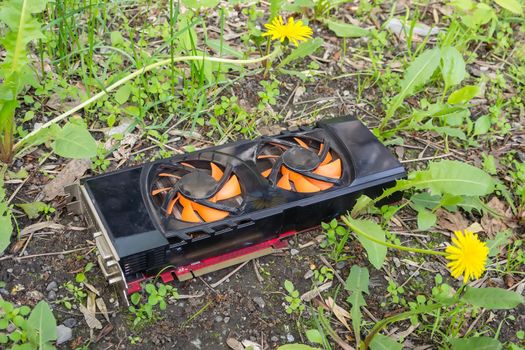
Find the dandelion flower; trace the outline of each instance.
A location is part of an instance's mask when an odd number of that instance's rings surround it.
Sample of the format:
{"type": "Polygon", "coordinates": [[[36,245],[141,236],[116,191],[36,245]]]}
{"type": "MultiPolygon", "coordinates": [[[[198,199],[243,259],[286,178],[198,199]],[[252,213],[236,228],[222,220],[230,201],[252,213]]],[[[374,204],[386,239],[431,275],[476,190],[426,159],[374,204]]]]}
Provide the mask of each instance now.
{"type": "Polygon", "coordinates": [[[453,277],[457,278],[463,275],[464,283],[467,283],[471,279],[476,279],[480,278],[484,271],[488,256],[489,250],[485,242],[479,240],[478,235],[468,230],[464,230],[464,234],[462,231],[455,231],[454,233],[455,237],[452,238],[452,245],[446,247],[447,259],[451,261],[447,264],[453,277]]]}
{"type": "Polygon", "coordinates": [[[293,43],[297,46],[299,41],[306,41],[311,37],[313,32],[311,28],[306,25],[300,20],[296,22],[293,17],[289,17],[286,24],[284,22],[282,16],[278,16],[273,19],[270,23],[264,24],[268,31],[262,35],[265,36],[271,36],[272,40],[279,40],[282,42],[286,39],[293,43]]]}

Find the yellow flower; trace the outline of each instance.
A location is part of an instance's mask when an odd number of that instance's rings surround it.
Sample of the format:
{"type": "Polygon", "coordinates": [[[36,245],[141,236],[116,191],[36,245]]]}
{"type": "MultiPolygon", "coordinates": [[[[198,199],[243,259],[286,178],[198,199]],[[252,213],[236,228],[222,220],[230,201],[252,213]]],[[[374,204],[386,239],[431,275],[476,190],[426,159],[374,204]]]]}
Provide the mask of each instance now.
{"type": "Polygon", "coordinates": [[[293,43],[297,46],[299,41],[305,41],[311,38],[313,32],[311,28],[303,24],[301,20],[295,22],[293,17],[289,17],[285,25],[282,16],[278,16],[273,19],[271,23],[264,24],[268,31],[262,35],[265,36],[271,36],[273,40],[279,40],[282,42],[286,39],[293,43]]]}
{"type": "Polygon", "coordinates": [[[455,237],[452,238],[453,245],[448,246],[446,249],[447,254],[446,258],[451,261],[447,265],[451,271],[452,276],[457,278],[464,274],[464,283],[467,283],[471,279],[479,279],[485,270],[485,266],[487,261],[489,250],[485,242],[479,240],[478,235],[468,230],[464,230],[464,235],[462,231],[454,231],[455,237]]]}

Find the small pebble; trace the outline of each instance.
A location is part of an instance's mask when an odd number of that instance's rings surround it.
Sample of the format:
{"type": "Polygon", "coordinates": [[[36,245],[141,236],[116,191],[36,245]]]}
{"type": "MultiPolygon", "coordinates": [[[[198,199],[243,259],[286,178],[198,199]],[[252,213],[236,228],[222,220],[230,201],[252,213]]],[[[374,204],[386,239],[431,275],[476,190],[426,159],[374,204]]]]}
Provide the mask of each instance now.
{"type": "Polygon", "coordinates": [[[226,323],[226,324],[230,321],[230,317],[225,317],[224,319],[224,323],[226,323]]]}
{"type": "Polygon", "coordinates": [[[13,273],[13,268],[8,268],[6,271],[9,273],[13,273]]]}
{"type": "Polygon", "coordinates": [[[312,276],[313,278],[314,272],[313,270],[309,270],[305,273],[304,278],[305,279],[310,279],[312,276]]]}
{"type": "Polygon", "coordinates": [[[293,335],[289,334],[288,335],[287,333],[286,338],[288,342],[293,342],[295,340],[293,335]]]}
{"type": "Polygon", "coordinates": [[[56,298],[56,292],[52,290],[48,292],[47,299],[50,300],[55,300],[56,298]]]}
{"type": "Polygon", "coordinates": [[[278,340],[278,337],[274,336],[272,336],[270,340],[273,342],[278,342],[279,338],[278,340]]]}
{"type": "Polygon", "coordinates": [[[59,345],[68,341],[72,338],[72,329],[67,327],[62,324],[57,327],[57,336],[56,345],[59,345]]]}
{"type": "Polygon", "coordinates": [[[46,288],[46,291],[50,291],[52,290],[56,291],[58,286],[57,282],[55,281],[53,281],[49,283],[46,288]]]}
{"type": "Polygon", "coordinates": [[[77,324],[77,320],[74,318],[69,318],[65,320],[64,319],[63,323],[66,327],[70,328],[74,328],[77,324]]]}
{"type": "Polygon", "coordinates": [[[8,296],[6,295],[9,295],[9,291],[8,291],[4,288],[0,288],[0,294],[8,296]]]}
{"type": "Polygon", "coordinates": [[[219,315],[215,317],[215,322],[216,322],[218,323],[223,321],[223,317],[219,315]]]}
{"type": "Polygon", "coordinates": [[[345,261],[341,261],[337,263],[335,267],[336,267],[336,269],[340,270],[344,268],[346,266],[346,262],[345,261]]]}
{"type": "Polygon", "coordinates": [[[254,297],[253,300],[259,307],[259,308],[263,309],[265,306],[265,302],[262,297],[258,296],[259,297],[254,297]]]}
{"type": "Polygon", "coordinates": [[[293,256],[297,255],[298,253],[299,255],[299,250],[298,250],[294,248],[290,250],[290,254],[293,256]]]}

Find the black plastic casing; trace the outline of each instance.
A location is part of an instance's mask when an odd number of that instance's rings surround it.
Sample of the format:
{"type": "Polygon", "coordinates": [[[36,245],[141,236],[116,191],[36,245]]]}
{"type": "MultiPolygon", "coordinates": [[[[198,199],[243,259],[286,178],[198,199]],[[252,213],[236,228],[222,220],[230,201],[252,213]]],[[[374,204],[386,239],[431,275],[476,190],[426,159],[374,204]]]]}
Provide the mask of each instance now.
{"type": "MultiPolygon", "coordinates": [[[[265,241],[287,231],[301,231],[318,225],[345,213],[353,207],[357,198],[363,194],[372,198],[381,194],[383,190],[406,176],[405,170],[399,162],[360,121],[352,117],[341,117],[320,122],[313,128],[307,128],[294,132],[285,132],[278,136],[314,136],[329,140],[331,148],[341,157],[343,165],[342,183],[322,192],[312,193],[297,193],[283,190],[274,186],[261,176],[255,164],[257,147],[265,138],[241,141],[177,156],[86,179],[82,183],[100,218],[116,251],[126,279],[131,280],[143,273],[153,273],[168,265],[180,266],[265,241]],[[241,213],[216,222],[195,224],[182,222],[173,218],[166,218],[151,200],[148,187],[152,170],[159,164],[172,161],[181,162],[191,160],[212,161],[222,165],[232,164],[234,173],[238,176],[243,194],[241,213]]],[[[392,201],[398,200],[402,194],[398,194],[392,201]]]]}

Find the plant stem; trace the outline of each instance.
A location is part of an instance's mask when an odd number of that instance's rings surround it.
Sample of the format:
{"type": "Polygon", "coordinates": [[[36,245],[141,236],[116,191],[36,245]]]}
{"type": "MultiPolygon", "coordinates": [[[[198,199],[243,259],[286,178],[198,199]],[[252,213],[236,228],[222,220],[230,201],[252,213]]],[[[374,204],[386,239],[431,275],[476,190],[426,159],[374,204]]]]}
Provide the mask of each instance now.
{"type": "Polygon", "coordinates": [[[367,350],[374,336],[379,332],[385,327],[392,323],[406,319],[411,317],[411,316],[423,313],[427,313],[440,308],[444,305],[438,303],[427,306],[423,306],[417,309],[401,313],[384,319],[375,324],[375,325],[362,343],[361,348],[363,350],[367,350]]]}
{"type": "Polygon", "coordinates": [[[203,61],[227,63],[243,65],[258,63],[272,58],[279,55],[282,52],[278,46],[274,51],[267,55],[258,58],[241,60],[221,58],[202,56],[184,56],[165,59],[149,65],[135,71],[129,74],[85,101],[73,108],[45,123],[38,129],[34,130],[25,136],[15,144],[15,151],[19,149],[24,143],[26,141],[41,130],[61,121],[71,115],[103,97],[113,90],[133,79],[147,72],[159,67],[175,62],[198,61],[203,61]]]}
{"type": "Polygon", "coordinates": [[[430,255],[434,255],[447,256],[448,254],[444,252],[437,251],[425,249],[416,248],[408,247],[397,245],[384,241],[379,240],[374,237],[369,235],[365,232],[361,230],[354,225],[344,216],[342,216],[342,221],[351,229],[357,234],[367,239],[376,243],[390,248],[417,253],[427,254],[430,255]]]}

